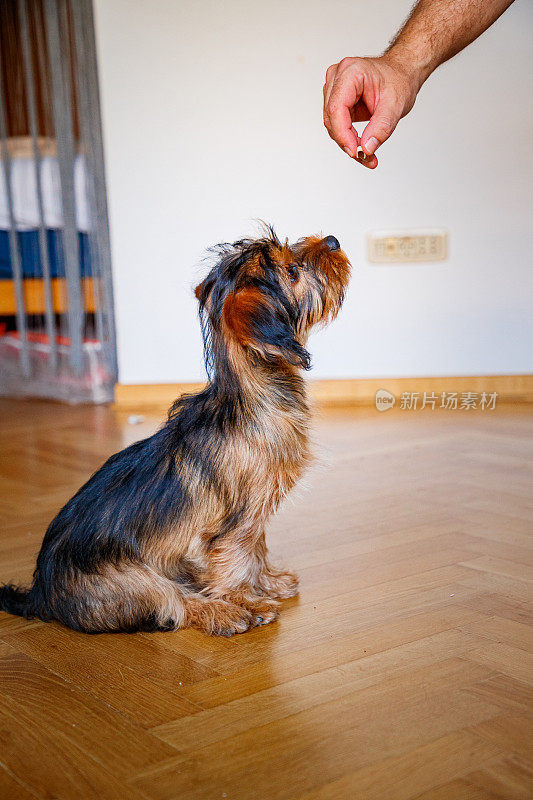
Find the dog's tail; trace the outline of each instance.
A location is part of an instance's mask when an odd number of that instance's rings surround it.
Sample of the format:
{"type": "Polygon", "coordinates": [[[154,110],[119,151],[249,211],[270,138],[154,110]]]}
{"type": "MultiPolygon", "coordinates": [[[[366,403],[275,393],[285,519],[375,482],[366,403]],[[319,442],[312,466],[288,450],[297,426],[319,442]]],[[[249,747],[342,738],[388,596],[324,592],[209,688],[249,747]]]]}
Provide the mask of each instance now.
{"type": "Polygon", "coordinates": [[[0,585],[0,609],[11,614],[29,618],[35,615],[31,608],[29,599],[30,589],[18,587],[12,584],[0,585]]]}

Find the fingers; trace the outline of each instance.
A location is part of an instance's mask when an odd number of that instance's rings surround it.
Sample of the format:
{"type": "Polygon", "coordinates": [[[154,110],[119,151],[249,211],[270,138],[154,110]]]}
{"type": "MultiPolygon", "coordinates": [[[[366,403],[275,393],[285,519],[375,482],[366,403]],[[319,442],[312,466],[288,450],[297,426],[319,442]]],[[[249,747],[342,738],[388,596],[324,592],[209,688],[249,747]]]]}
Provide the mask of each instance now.
{"type": "Polygon", "coordinates": [[[374,155],[369,156],[364,153],[361,148],[358,148],[359,151],[356,155],[355,159],[357,162],[370,169],[375,169],[378,165],[378,158],[374,155]]]}
{"type": "Polygon", "coordinates": [[[395,129],[401,117],[402,111],[395,98],[384,93],[380,99],[370,119],[361,136],[361,145],[364,151],[368,156],[372,156],[380,145],[381,145],[388,139],[395,129]]]}
{"type": "Polygon", "coordinates": [[[352,125],[352,110],[357,103],[362,92],[362,77],[349,74],[338,70],[339,65],[332,65],[326,75],[326,83],[324,87],[324,122],[329,134],[345,152],[352,157],[356,156],[359,140],[357,134],[352,125]]]}
{"type": "Polygon", "coordinates": [[[375,169],[379,162],[374,155],[366,155],[360,146],[360,140],[358,134],[352,126],[352,121],[361,121],[370,119],[369,112],[356,87],[354,93],[352,80],[352,89],[350,93],[346,77],[339,76],[339,64],[333,64],[327,69],[325,83],[323,88],[324,108],[324,122],[329,134],[349,156],[362,165],[370,169],[375,169]],[[336,97],[339,98],[340,108],[336,107],[336,97]],[[354,101],[352,107],[348,105],[350,98],[354,101]],[[331,101],[334,88],[333,103],[331,101]]]}
{"type": "Polygon", "coordinates": [[[378,147],[390,137],[405,110],[406,103],[402,101],[402,92],[398,90],[398,80],[395,74],[387,75],[382,64],[375,59],[346,58],[328,68],[323,89],[324,105],[324,123],[331,138],[352,158],[370,169],[375,169],[378,163],[375,153],[378,147]],[[370,120],[360,138],[353,126],[353,122],[370,120]]]}
{"type": "Polygon", "coordinates": [[[327,70],[324,88],[324,123],[331,138],[353,158],[372,170],[377,166],[376,151],[392,134],[401,118],[407,114],[413,106],[419,86],[409,74],[384,57],[372,58],[354,58],[343,58],[327,70]],[[360,137],[352,126],[354,122],[369,121],[360,137]]]}

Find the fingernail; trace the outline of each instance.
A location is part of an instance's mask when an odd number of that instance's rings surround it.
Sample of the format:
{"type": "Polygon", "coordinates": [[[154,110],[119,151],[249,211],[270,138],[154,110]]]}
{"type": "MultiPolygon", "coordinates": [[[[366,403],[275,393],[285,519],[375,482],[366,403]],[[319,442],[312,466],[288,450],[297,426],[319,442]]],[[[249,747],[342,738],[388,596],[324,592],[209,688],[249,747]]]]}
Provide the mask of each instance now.
{"type": "Polygon", "coordinates": [[[376,137],[371,137],[364,146],[365,151],[368,155],[372,155],[379,146],[379,143],[376,137]]]}
{"type": "Polygon", "coordinates": [[[360,145],[358,145],[357,150],[357,158],[364,161],[366,158],[366,154],[360,145]]]}
{"type": "Polygon", "coordinates": [[[349,157],[353,158],[353,154],[351,150],[347,147],[343,147],[345,153],[346,152],[349,157]]]}

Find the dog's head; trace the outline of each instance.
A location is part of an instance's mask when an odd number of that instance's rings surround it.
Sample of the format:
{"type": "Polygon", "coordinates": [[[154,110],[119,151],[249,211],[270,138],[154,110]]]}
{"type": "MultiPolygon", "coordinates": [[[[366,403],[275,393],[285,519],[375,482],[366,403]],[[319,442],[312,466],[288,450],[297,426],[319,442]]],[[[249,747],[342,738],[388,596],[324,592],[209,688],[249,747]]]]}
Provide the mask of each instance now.
{"type": "Polygon", "coordinates": [[[319,323],[326,323],[336,316],[341,306],[350,275],[350,263],[335,237],[308,236],[291,245],[280,242],[272,228],[268,227],[263,238],[246,239],[214,248],[218,261],[195,291],[204,321],[204,336],[212,338],[214,344],[224,342],[228,352],[254,359],[259,358],[266,362],[308,369],[310,365],[310,356],[305,346],[310,328],[319,323]]]}

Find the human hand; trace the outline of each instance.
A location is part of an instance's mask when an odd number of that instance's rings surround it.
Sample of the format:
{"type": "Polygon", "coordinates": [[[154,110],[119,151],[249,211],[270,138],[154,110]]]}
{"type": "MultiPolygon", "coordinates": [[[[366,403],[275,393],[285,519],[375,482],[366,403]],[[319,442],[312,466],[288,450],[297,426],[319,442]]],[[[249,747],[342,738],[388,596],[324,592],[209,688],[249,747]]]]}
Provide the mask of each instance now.
{"type": "Polygon", "coordinates": [[[393,132],[399,120],[411,110],[423,81],[422,77],[404,67],[390,52],[381,57],[369,58],[347,57],[327,69],[324,90],[324,123],[330,136],[348,155],[373,170],[379,164],[374,152],[393,132]],[[352,122],[369,121],[360,138],[354,128],[352,122]]]}

